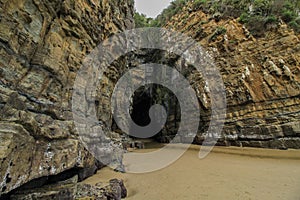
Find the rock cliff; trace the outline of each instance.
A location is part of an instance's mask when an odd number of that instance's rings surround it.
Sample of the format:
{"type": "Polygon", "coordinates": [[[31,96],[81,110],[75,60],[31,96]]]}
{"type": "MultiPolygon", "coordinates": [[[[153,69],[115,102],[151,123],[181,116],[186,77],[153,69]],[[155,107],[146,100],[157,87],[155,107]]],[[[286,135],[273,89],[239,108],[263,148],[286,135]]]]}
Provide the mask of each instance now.
{"type": "MultiPolygon", "coordinates": [[[[22,186],[27,189],[72,178],[78,176],[80,180],[91,175],[102,166],[84,147],[80,141],[72,121],[71,102],[74,80],[84,58],[102,41],[117,32],[133,28],[133,1],[81,0],[44,1],[36,0],[0,0],[0,126],[0,196],[8,193],[22,186]]],[[[300,148],[300,36],[290,29],[282,22],[275,26],[269,27],[263,37],[256,38],[235,18],[221,19],[198,10],[193,10],[186,6],[180,13],[172,17],[165,27],[187,34],[196,40],[209,52],[214,56],[216,65],[220,71],[226,87],[227,101],[227,116],[224,129],[218,141],[219,145],[228,145],[274,148],[300,148]]],[[[194,142],[201,145],[210,119],[210,95],[203,77],[188,63],[182,61],[179,56],[156,50],[139,50],[116,60],[104,75],[98,87],[99,91],[95,100],[101,130],[113,126],[113,130],[121,132],[112,119],[110,101],[113,87],[123,73],[129,68],[135,67],[142,63],[161,63],[176,67],[189,81],[197,93],[201,109],[201,121],[198,134],[194,142]]],[[[163,104],[169,112],[166,126],[156,137],[163,142],[168,142],[176,132],[180,123],[180,107],[173,93],[157,85],[138,89],[132,100],[132,116],[141,126],[150,123],[147,114],[151,105],[155,103],[163,104]]],[[[31,198],[36,194],[44,196],[43,190],[27,194],[31,198]]],[[[16,192],[16,198],[25,194],[16,192]]],[[[108,133],[113,137],[118,137],[118,134],[108,133]]],[[[88,186],[82,186],[85,194],[88,186]]],[[[117,157],[115,163],[121,165],[117,157]]],[[[72,187],[78,187],[72,181],[72,187]]],[[[65,188],[67,192],[71,188],[65,188]]]]}
{"type": "MultiPolygon", "coordinates": [[[[300,36],[288,27],[285,23],[281,22],[275,26],[267,28],[263,37],[253,37],[249,31],[240,23],[238,22],[238,18],[220,19],[217,15],[211,15],[199,10],[193,10],[187,5],[180,13],[172,17],[166,24],[166,28],[185,33],[197,41],[209,52],[214,56],[215,63],[221,73],[226,87],[227,103],[227,115],[224,129],[219,139],[218,145],[229,145],[274,148],[300,148],[300,50],[300,36]]],[[[191,68],[187,76],[194,88],[198,93],[198,98],[201,105],[201,125],[195,143],[201,143],[210,118],[210,102],[209,93],[205,88],[205,80],[191,68]]],[[[167,141],[175,132],[180,118],[174,113],[169,121],[167,126],[160,136],[160,140],[167,141]]],[[[173,103],[169,103],[171,107],[177,107],[173,103]]],[[[188,69],[188,66],[180,66],[184,69],[188,69]]],[[[177,66],[182,64],[177,60],[177,66]]]]}
{"type": "MultiPolygon", "coordinates": [[[[100,42],[114,33],[133,27],[133,1],[99,0],[63,0],[59,1],[21,0],[0,0],[0,7],[0,133],[0,196],[13,190],[29,182],[36,186],[45,184],[50,180],[66,179],[76,174],[82,179],[94,173],[97,168],[101,166],[81,144],[72,122],[71,101],[73,82],[85,56],[100,42]]],[[[106,119],[111,119],[108,115],[106,119]]]]}

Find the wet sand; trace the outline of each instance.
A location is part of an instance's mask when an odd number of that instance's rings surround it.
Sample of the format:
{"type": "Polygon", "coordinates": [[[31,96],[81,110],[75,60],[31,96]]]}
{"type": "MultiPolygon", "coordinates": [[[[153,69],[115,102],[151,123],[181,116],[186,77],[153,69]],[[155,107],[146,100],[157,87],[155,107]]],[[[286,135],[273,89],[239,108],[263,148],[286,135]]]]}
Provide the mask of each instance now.
{"type": "MultiPolygon", "coordinates": [[[[213,151],[204,159],[200,160],[198,156],[200,146],[193,145],[181,158],[171,165],[161,170],[154,172],[142,174],[138,174],[118,173],[108,168],[102,169],[94,176],[84,181],[87,183],[94,184],[98,182],[104,182],[110,179],[115,178],[123,179],[128,190],[128,200],[182,200],[217,199],[248,200],[252,199],[289,200],[300,200],[300,151],[296,150],[287,150],[287,151],[263,149],[226,147],[215,147],[213,151]]],[[[150,149],[140,150],[136,152],[148,152],[154,150],[159,147],[154,145],[150,149]]]]}

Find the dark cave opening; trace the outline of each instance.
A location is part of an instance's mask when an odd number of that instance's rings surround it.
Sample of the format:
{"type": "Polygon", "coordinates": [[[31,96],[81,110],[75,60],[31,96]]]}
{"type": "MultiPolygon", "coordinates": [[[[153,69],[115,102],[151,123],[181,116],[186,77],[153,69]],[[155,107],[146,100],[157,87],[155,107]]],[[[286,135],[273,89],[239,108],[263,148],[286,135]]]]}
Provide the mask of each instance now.
{"type": "MultiPolygon", "coordinates": [[[[162,143],[170,143],[174,138],[177,134],[181,123],[181,109],[180,104],[177,98],[173,92],[167,88],[161,85],[155,84],[143,86],[136,90],[132,98],[132,104],[130,110],[131,119],[139,126],[143,127],[148,125],[151,123],[157,123],[154,121],[152,122],[149,116],[149,111],[152,106],[156,104],[162,105],[164,107],[167,114],[167,118],[166,122],[163,127],[158,133],[151,137],[147,138],[151,141],[162,143]]],[[[199,134],[200,136],[196,136],[193,143],[197,144],[201,144],[203,141],[203,137],[199,133],[204,133],[208,130],[209,120],[209,110],[206,111],[205,108],[201,107],[200,111],[200,118],[198,130],[197,134],[199,134]]],[[[113,119],[112,127],[112,131],[116,132],[122,135],[126,134],[121,130],[113,119]]],[[[145,139],[142,137],[135,137],[129,134],[129,137],[134,140],[145,139]]],[[[155,119],[160,121],[160,118],[156,116],[155,119]]],[[[201,102],[198,103],[201,105],[201,102]]]]}
{"type": "MultiPolygon", "coordinates": [[[[162,105],[164,107],[167,114],[167,119],[165,125],[157,134],[147,139],[155,140],[159,142],[165,141],[165,137],[172,139],[176,134],[178,130],[180,123],[181,116],[180,111],[180,105],[175,95],[168,89],[160,85],[154,84],[143,86],[136,90],[132,98],[132,104],[130,110],[131,119],[139,126],[143,127],[148,125],[151,123],[158,123],[162,120],[158,113],[155,117],[155,121],[151,121],[149,114],[149,111],[152,106],[156,104],[162,105]]],[[[119,128],[113,119],[112,130],[122,134],[125,133],[119,128]]],[[[136,139],[141,139],[137,138],[130,136],[131,138],[136,139]]]]}
{"type": "Polygon", "coordinates": [[[153,97],[151,95],[151,88],[147,90],[143,87],[141,91],[135,92],[134,96],[133,97],[133,103],[131,111],[131,117],[132,119],[137,125],[142,126],[147,126],[151,121],[150,117],[149,116],[149,111],[154,101],[153,97]]]}

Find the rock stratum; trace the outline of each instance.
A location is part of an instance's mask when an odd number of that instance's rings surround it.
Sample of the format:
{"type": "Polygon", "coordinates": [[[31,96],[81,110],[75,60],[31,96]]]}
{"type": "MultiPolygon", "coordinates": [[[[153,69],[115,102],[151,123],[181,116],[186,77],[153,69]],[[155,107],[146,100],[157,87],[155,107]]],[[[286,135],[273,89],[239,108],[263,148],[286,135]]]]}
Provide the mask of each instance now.
{"type": "MultiPolygon", "coordinates": [[[[0,0],[0,110],[0,196],[20,187],[27,183],[26,188],[42,186],[47,183],[67,179],[75,175],[82,179],[93,174],[96,170],[102,166],[84,147],[79,140],[72,121],[71,102],[73,82],[85,56],[99,43],[114,33],[133,28],[133,1],[81,0],[44,1],[36,0],[15,0],[11,1],[0,0]]],[[[102,116],[110,119],[109,113],[102,116]]],[[[101,102],[104,108],[105,102],[101,102]]],[[[121,162],[119,159],[114,162],[121,162]]]]}
{"type": "MultiPolygon", "coordinates": [[[[133,16],[133,1],[81,0],[46,1],[32,0],[0,0],[0,133],[0,196],[13,192],[12,198],[21,199],[24,195],[30,198],[55,198],[60,196],[84,198],[86,193],[93,192],[110,199],[112,195],[124,196],[124,184],[118,180],[113,180],[109,185],[116,193],[104,192],[97,186],[78,185],[77,181],[94,174],[103,164],[96,160],[84,147],[74,126],[71,101],[75,78],[86,56],[102,41],[114,34],[134,27],[133,16]],[[53,191],[49,193],[48,185],[53,184],[53,191]],[[59,184],[66,179],[69,186],[59,184]],[[35,187],[43,187],[32,191],[35,187]]],[[[217,15],[211,15],[199,10],[193,10],[187,5],[180,13],[170,18],[165,27],[185,34],[196,40],[214,57],[215,63],[221,74],[226,88],[227,102],[227,115],[223,131],[218,137],[218,145],[259,147],[284,149],[300,147],[300,36],[281,21],[278,25],[264,24],[268,27],[262,37],[255,37],[235,18],[222,19],[217,15]]],[[[184,75],[195,90],[200,104],[200,127],[194,143],[202,144],[210,121],[211,111],[210,93],[205,80],[191,65],[172,53],[157,50],[141,49],[119,58],[105,72],[97,88],[98,92],[91,106],[96,105],[99,122],[96,127],[107,133],[107,137],[97,138],[104,141],[116,139],[97,151],[100,155],[121,148],[119,134],[108,131],[111,127],[114,132],[122,133],[112,118],[110,101],[114,86],[124,72],[143,63],[159,63],[174,67],[184,75]]],[[[132,99],[131,115],[139,124],[147,125],[149,121],[147,114],[152,104],[163,104],[168,112],[167,124],[155,138],[162,142],[169,142],[175,135],[180,124],[180,107],[173,93],[157,85],[138,89],[132,99]]],[[[117,168],[122,169],[122,153],[110,161],[117,168]]],[[[89,105],[74,105],[83,110],[89,110],[89,105]]],[[[87,138],[87,142],[94,143],[87,138]]]]}
{"type": "MultiPolygon", "coordinates": [[[[235,18],[222,18],[218,15],[207,14],[201,10],[193,10],[189,3],[180,13],[172,17],[167,23],[165,27],[188,35],[197,41],[214,57],[215,63],[221,74],[226,88],[227,102],[227,114],[223,132],[218,136],[218,145],[226,145],[285,149],[288,148],[300,148],[300,35],[296,33],[283,22],[276,24],[265,24],[263,37],[255,37],[235,18]]],[[[201,125],[198,134],[194,142],[198,144],[202,143],[211,115],[209,91],[205,87],[205,81],[195,69],[190,69],[179,60],[174,63],[182,71],[189,71],[186,76],[197,92],[198,98],[201,105],[201,125]]],[[[177,130],[180,117],[174,111],[166,127],[159,136],[160,141],[169,141],[177,130]]],[[[175,103],[168,103],[169,107],[177,108],[175,103]]]]}

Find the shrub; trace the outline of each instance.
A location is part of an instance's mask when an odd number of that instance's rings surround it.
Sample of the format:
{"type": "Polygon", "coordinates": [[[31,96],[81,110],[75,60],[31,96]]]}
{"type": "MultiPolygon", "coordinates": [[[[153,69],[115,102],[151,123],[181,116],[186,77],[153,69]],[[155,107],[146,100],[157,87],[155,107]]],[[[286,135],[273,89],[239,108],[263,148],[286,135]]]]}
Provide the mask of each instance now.
{"type": "Polygon", "coordinates": [[[287,22],[287,23],[292,21],[296,17],[294,12],[290,10],[284,10],[282,16],[283,21],[287,22]]]}
{"type": "Polygon", "coordinates": [[[297,17],[295,20],[296,23],[299,24],[300,24],[300,17],[297,17]]]}
{"type": "Polygon", "coordinates": [[[279,19],[281,19],[290,25],[289,26],[295,30],[297,30],[300,23],[299,10],[300,12],[300,0],[173,0],[170,6],[163,11],[157,18],[157,22],[150,22],[158,26],[162,26],[166,24],[173,16],[181,12],[182,8],[186,5],[188,1],[192,2],[192,9],[195,10],[201,9],[204,12],[208,14],[213,15],[216,13],[221,13],[221,18],[224,19],[231,18],[235,18],[239,17],[239,21],[247,26],[250,32],[254,32],[254,35],[261,35],[266,29],[268,27],[267,24],[273,24],[278,23],[279,19]],[[252,6],[252,11],[249,10],[250,6],[252,6]]]}
{"type": "Polygon", "coordinates": [[[159,25],[157,20],[147,17],[146,16],[146,15],[138,13],[135,13],[134,17],[135,23],[136,28],[149,27],[158,27],[159,25]]]}
{"type": "Polygon", "coordinates": [[[239,18],[239,22],[244,23],[250,22],[249,21],[250,15],[247,13],[242,13],[242,14],[239,18]]]}
{"type": "Polygon", "coordinates": [[[268,27],[267,24],[277,24],[280,18],[285,22],[289,24],[289,26],[295,30],[297,29],[299,24],[296,20],[298,16],[298,12],[300,9],[300,1],[298,0],[254,0],[252,5],[254,10],[251,12],[248,10],[242,13],[239,19],[240,22],[245,24],[253,35],[260,36],[258,35],[263,35],[263,31],[268,27]]]}
{"type": "Polygon", "coordinates": [[[222,26],[218,26],[214,33],[213,34],[209,39],[210,42],[215,40],[219,35],[222,35],[226,33],[227,31],[227,29],[226,28],[222,26]]]}
{"type": "Polygon", "coordinates": [[[196,10],[200,9],[201,7],[207,3],[207,0],[195,0],[193,4],[193,9],[196,10]]]}
{"type": "Polygon", "coordinates": [[[254,0],[253,6],[254,8],[254,13],[258,14],[256,15],[266,16],[270,13],[271,9],[271,2],[273,1],[267,0],[254,0]]]}
{"type": "Polygon", "coordinates": [[[300,24],[299,24],[295,21],[291,21],[289,24],[289,26],[293,28],[295,32],[300,33],[300,24]]]}
{"type": "Polygon", "coordinates": [[[216,34],[219,35],[225,34],[227,31],[227,29],[226,28],[222,26],[218,26],[216,30],[216,34]]]}
{"type": "Polygon", "coordinates": [[[269,24],[273,23],[277,23],[278,21],[277,17],[273,15],[267,17],[265,22],[266,24],[269,23],[269,24]]]}

